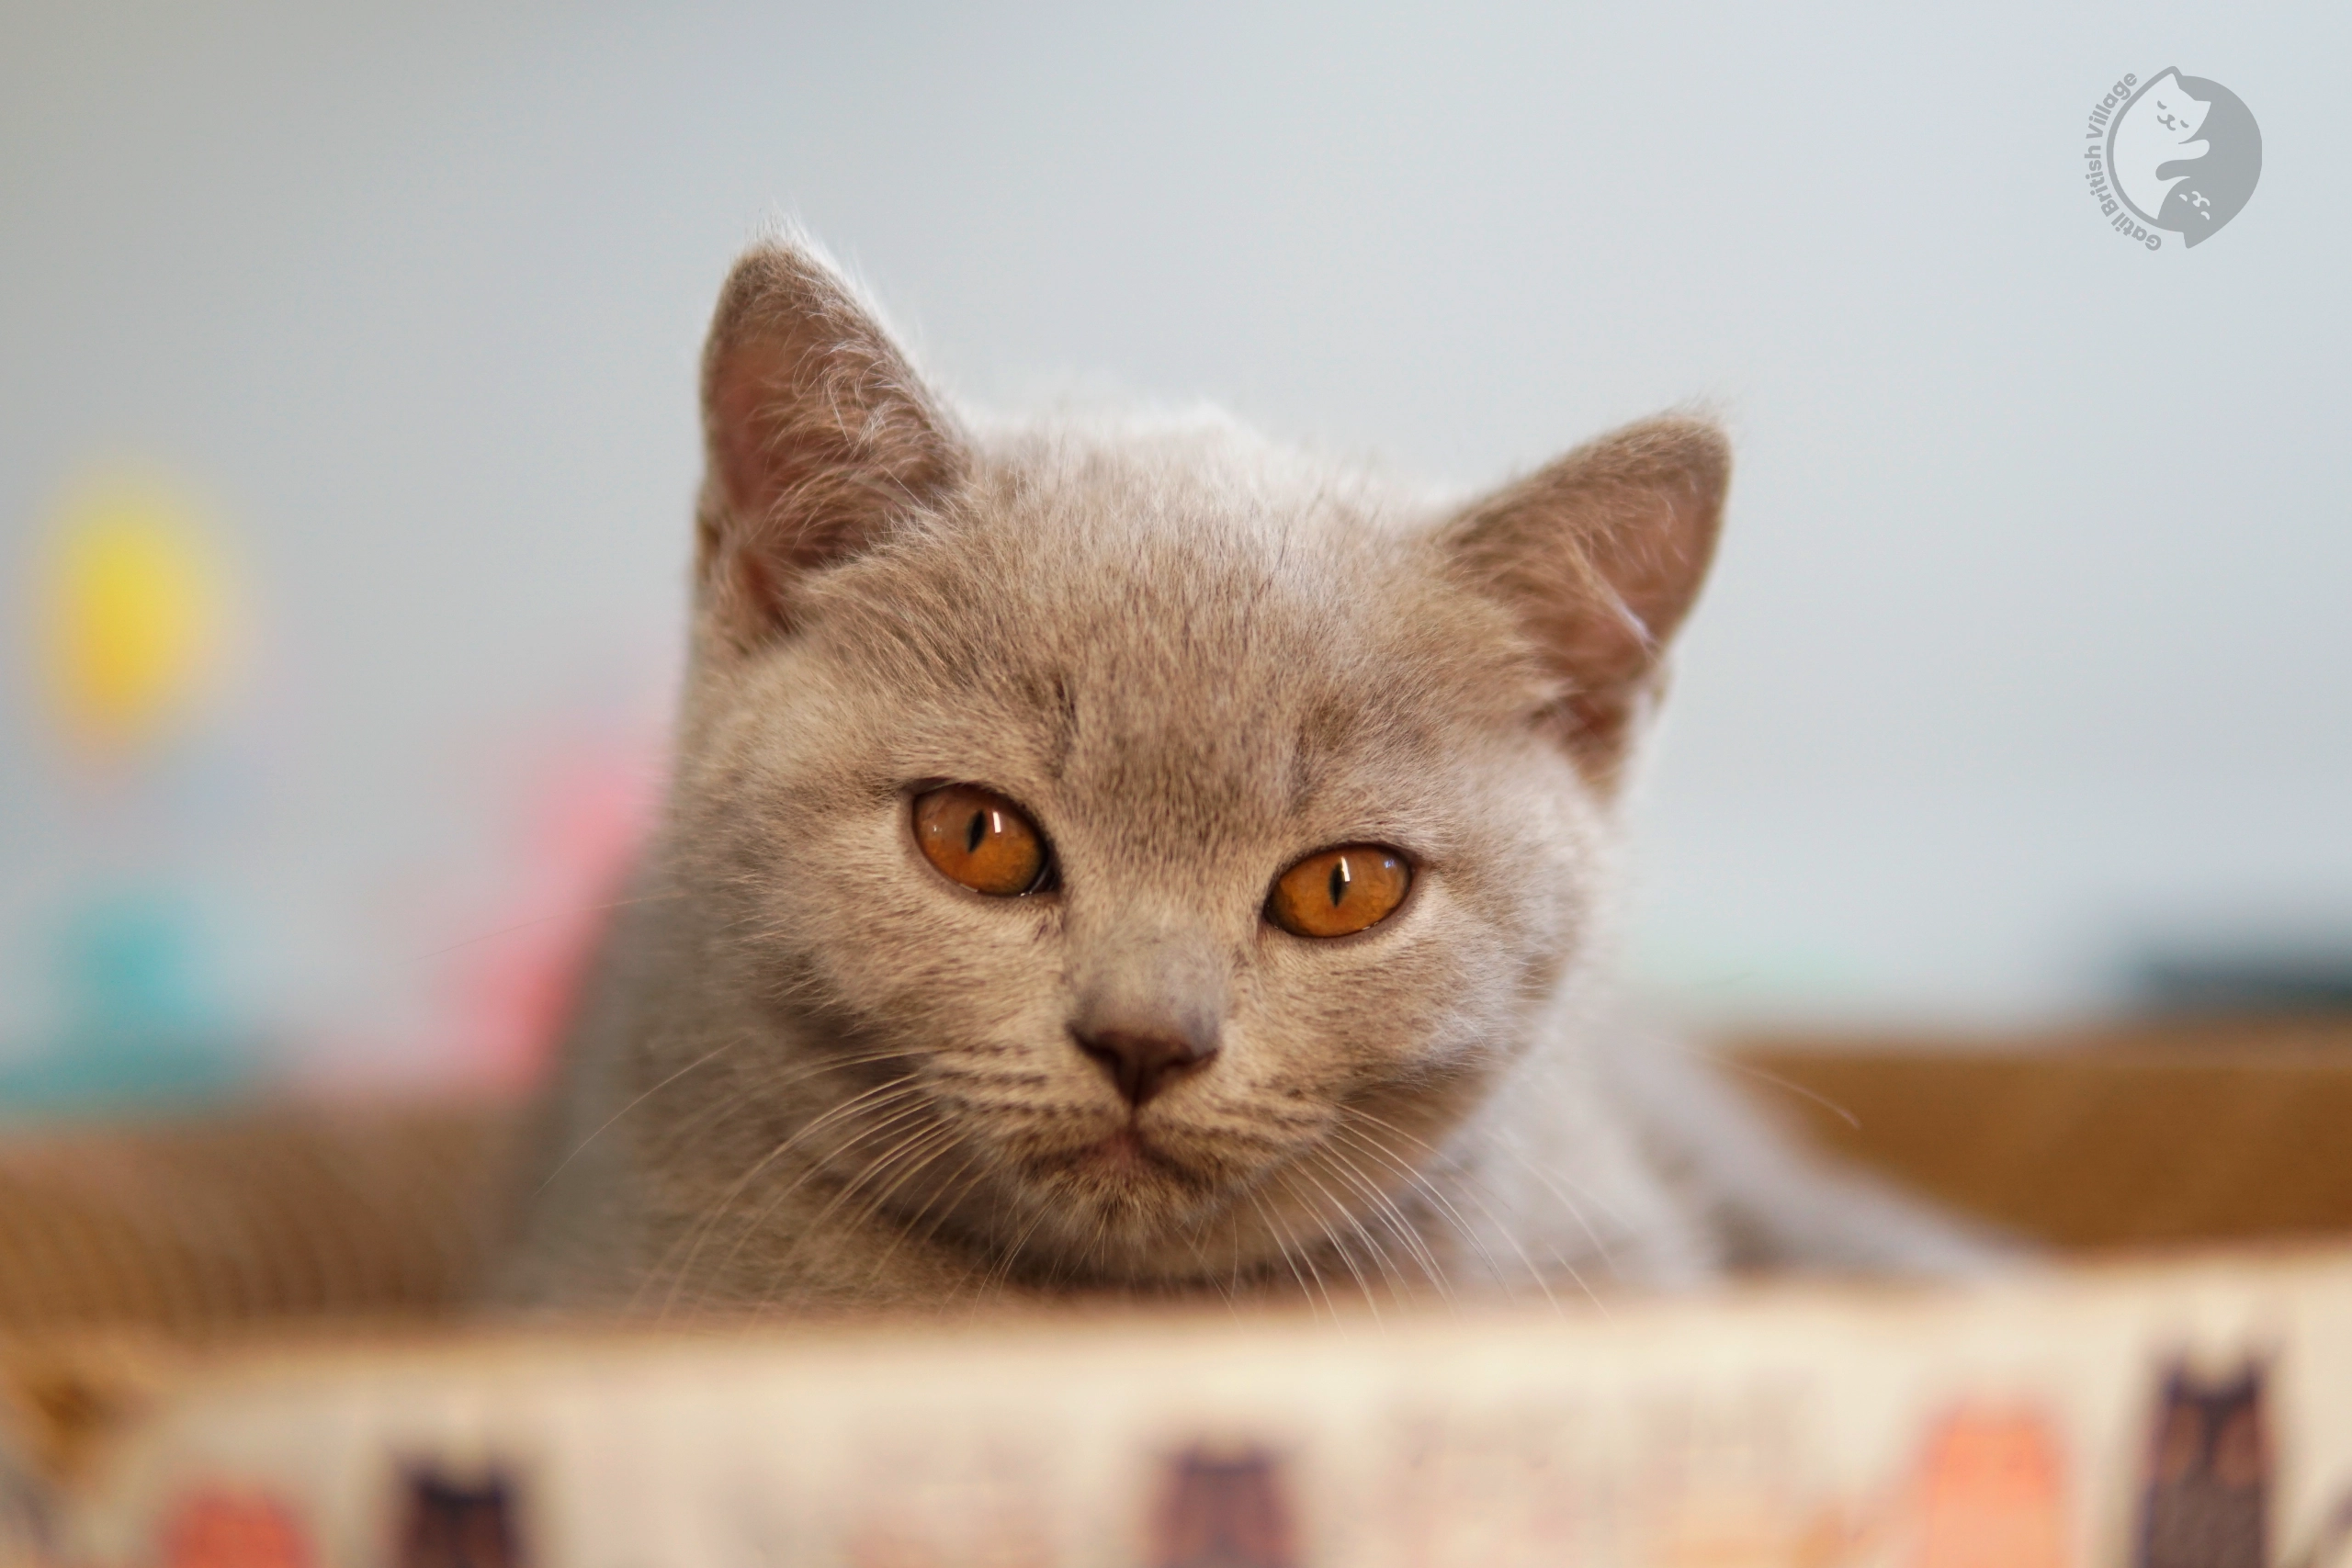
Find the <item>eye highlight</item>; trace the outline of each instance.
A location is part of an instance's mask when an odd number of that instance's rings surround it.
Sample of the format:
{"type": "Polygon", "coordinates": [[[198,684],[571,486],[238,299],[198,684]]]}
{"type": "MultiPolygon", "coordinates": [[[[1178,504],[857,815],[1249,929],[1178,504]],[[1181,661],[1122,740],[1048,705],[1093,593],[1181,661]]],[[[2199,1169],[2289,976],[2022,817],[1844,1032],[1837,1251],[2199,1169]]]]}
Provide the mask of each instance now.
{"type": "Polygon", "coordinates": [[[931,863],[945,876],[966,887],[991,897],[1015,897],[1041,890],[1048,881],[1051,863],[1043,837],[1025,814],[1000,795],[970,785],[952,784],[923,792],[913,800],[912,823],[916,842],[931,863]]]}
{"type": "Polygon", "coordinates": [[[1268,898],[1266,916],[1283,930],[1302,937],[1325,938],[1343,936],[1365,930],[1387,917],[1400,905],[1411,885],[1412,868],[1398,852],[1374,845],[1349,845],[1318,852],[1295,863],[1277,880],[1268,898]]]}

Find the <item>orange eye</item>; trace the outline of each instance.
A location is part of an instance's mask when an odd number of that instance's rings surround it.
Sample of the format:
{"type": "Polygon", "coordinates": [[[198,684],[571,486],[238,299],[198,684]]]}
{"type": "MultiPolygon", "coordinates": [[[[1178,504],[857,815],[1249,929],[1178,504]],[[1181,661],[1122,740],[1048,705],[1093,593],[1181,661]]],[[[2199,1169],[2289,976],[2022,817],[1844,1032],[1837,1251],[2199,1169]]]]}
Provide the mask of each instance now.
{"type": "Polygon", "coordinates": [[[1037,890],[1046,879],[1049,863],[1043,838],[1026,816],[1001,795],[973,786],[952,784],[923,793],[913,801],[913,827],[917,842],[931,863],[951,880],[982,894],[1011,897],[1037,890]]]}
{"type": "Polygon", "coordinates": [[[1408,863],[1396,852],[1376,846],[1353,845],[1322,851],[1297,863],[1278,879],[1270,897],[1266,912],[1276,924],[1297,936],[1324,938],[1341,936],[1363,931],[1385,919],[1399,906],[1410,886],[1412,873],[1408,863]]]}

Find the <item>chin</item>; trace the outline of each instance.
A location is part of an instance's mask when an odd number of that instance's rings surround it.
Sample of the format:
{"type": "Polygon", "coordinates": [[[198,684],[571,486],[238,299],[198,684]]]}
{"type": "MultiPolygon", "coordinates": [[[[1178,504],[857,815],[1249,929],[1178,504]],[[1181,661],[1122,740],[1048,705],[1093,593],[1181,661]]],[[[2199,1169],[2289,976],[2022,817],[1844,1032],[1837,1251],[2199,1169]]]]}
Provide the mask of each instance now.
{"type": "Polygon", "coordinates": [[[1278,1161],[1239,1161],[1176,1130],[1154,1129],[1125,1118],[1106,1117],[1102,1124],[1056,1150],[1028,1154],[1008,1172],[1010,1191],[989,1228],[1007,1270],[1067,1284],[1084,1282],[1114,1287],[1211,1287],[1253,1278],[1279,1265],[1283,1253],[1259,1189],[1278,1161]]]}

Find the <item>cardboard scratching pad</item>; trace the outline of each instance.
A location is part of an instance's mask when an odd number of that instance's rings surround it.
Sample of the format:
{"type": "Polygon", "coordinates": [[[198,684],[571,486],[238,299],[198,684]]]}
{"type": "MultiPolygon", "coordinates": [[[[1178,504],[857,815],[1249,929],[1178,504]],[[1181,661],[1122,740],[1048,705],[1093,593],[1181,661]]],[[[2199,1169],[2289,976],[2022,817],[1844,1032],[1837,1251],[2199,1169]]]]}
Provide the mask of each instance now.
{"type": "Polygon", "coordinates": [[[1821,1146],[1948,1204],[2060,1249],[2084,1250],[2352,1235],[2352,1018],[2198,1022],[2089,1031],[1999,1043],[1847,1041],[1832,1051],[1808,1042],[1753,1042],[1736,1055],[1757,1096],[1821,1146]]]}
{"type": "Polygon", "coordinates": [[[290,1107],[93,1130],[56,1130],[0,1140],[0,1331],[53,1331],[109,1325],[208,1332],[278,1320],[331,1317],[399,1317],[442,1313],[466,1299],[509,1212],[509,1175],[525,1119],[518,1108],[498,1103],[387,1107],[290,1107]]]}

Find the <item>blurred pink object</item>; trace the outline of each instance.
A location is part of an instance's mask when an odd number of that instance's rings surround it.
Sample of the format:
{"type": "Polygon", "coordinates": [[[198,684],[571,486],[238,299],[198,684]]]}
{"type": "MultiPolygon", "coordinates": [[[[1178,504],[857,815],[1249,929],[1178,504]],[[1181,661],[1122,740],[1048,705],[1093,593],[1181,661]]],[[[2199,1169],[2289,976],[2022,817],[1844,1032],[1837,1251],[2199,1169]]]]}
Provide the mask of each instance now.
{"type": "Polygon", "coordinates": [[[566,745],[537,769],[511,892],[490,933],[455,953],[455,1025],[462,1049],[460,1071],[468,1082],[516,1090],[536,1083],[548,1066],[594,946],[624,892],[629,867],[649,827],[657,795],[655,750],[606,739],[566,745]]]}

